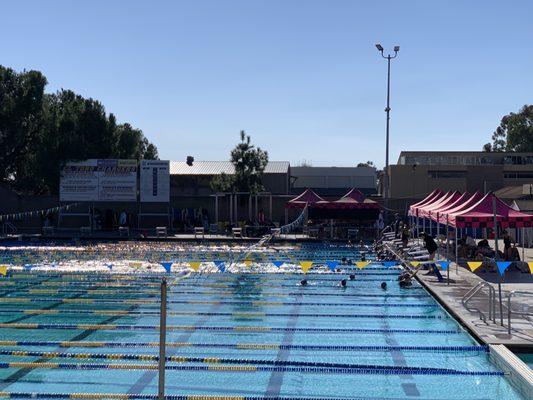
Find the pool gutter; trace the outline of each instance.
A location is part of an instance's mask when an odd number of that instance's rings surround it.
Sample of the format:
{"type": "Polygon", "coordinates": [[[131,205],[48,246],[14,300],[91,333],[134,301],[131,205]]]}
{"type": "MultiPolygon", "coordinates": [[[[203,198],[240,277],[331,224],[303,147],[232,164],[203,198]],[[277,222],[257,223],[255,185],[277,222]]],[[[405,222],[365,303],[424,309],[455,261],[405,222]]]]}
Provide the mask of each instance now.
{"type": "Polygon", "coordinates": [[[416,275],[416,279],[435,300],[472,336],[479,342],[489,346],[489,360],[504,372],[508,380],[519,393],[527,399],[533,399],[533,371],[521,360],[515,355],[503,344],[492,344],[488,343],[473,329],[463,319],[461,315],[454,311],[429,284],[416,275]]]}
{"type": "Polygon", "coordinates": [[[489,359],[505,373],[507,378],[520,393],[527,399],[533,399],[533,371],[504,345],[489,345],[490,350],[489,359]]]}

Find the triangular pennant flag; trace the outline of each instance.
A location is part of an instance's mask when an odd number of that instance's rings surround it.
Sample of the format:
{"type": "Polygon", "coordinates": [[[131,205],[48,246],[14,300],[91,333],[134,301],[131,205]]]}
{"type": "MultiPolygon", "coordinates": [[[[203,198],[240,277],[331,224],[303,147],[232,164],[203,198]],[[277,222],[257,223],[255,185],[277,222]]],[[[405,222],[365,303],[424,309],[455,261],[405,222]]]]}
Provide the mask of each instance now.
{"type": "Polygon", "coordinates": [[[505,271],[511,264],[511,262],[507,261],[499,261],[497,262],[496,262],[500,275],[504,276],[503,275],[505,271]]]}
{"type": "Polygon", "coordinates": [[[221,272],[225,272],[225,262],[221,260],[215,260],[214,262],[217,267],[220,271],[221,272]]]}
{"type": "Polygon", "coordinates": [[[420,265],[420,262],[418,261],[411,261],[410,263],[413,267],[417,268],[416,267],[420,265]]]}
{"type": "Polygon", "coordinates": [[[2,265],[1,267],[0,265],[0,275],[5,276],[7,275],[7,267],[6,265],[2,265]]]}
{"type": "Polygon", "coordinates": [[[357,261],[359,262],[355,262],[356,267],[360,269],[362,269],[369,265],[371,263],[368,261],[357,261]]]}
{"type": "Polygon", "coordinates": [[[190,268],[197,272],[199,270],[201,263],[200,261],[190,261],[189,264],[190,268]]]}
{"type": "Polygon", "coordinates": [[[448,261],[440,261],[437,263],[443,271],[446,271],[448,269],[450,262],[448,261]]]}
{"type": "Polygon", "coordinates": [[[482,263],[481,261],[477,261],[475,262],[469,261],[467,263],[472,272],[473,272],[480,267],[481,267],[482,263]]]}
{"type": "Polygon", "coordinates": [[[530,268],[530,273],[533,274],[533,261],[529,261],[531,262],[528,262],[529,270],[530,268]]]}
{"type": "Polygon", "coordinates": [[[252,260],[248,259],[246,259],[245,258],[244,263],[246,267],[250,267],[252,264],[252,260]]]}
{"type": "Polygon", "coordinates": [[[171,262],[160,262],[161,266],[165,269],[167,273],[169,273],[171,272],[171,268],[173,263],[171,262]]]}
{"type": "Polygon", "coordinates": [[[278,268],[280,268],[284,263],[283,261],[275,260],[276,261],[272,261],[272,264],[278,268]]]}
{"type": "Polygon", "coordinates": [[[113,266],[114,265],[110,263],[106,265],[109,270],[112,270],[113,266]]]}
{"type": "Polygon", "coordinates": [[[305,275],[308,272],[311,267],[312,267],[313,263],[312,261],[302,261],[301,260],[300,265],[301,268],[305,275]]]}
{"type": "Polygon", "coordinates": [[[384,261],[383,264],[385,268],[390,268],[395,266],[398,265],[398,262],[394,261],[384,261]]]}
{"type": "Polygon", "coordinates": [[[327,263],[326,261],[326,266],[333,272],[334,272],[339,263],[336,261],[328,261],[327,263]]]}

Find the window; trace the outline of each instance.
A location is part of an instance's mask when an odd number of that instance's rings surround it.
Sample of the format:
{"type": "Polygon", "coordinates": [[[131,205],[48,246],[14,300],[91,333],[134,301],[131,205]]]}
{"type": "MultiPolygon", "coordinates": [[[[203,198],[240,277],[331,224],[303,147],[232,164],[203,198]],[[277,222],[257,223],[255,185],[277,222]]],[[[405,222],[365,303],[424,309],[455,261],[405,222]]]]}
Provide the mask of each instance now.
{"type": "Polygon", "coordinates": [[[517,171],[515,172],[505,172],[504,175],[504,179],[533,179],[533,172],[521,171],[517,171]]]}
{"type": "Polygon", "coordinates": [[[432,170],[428,171],[428,176],[429,178],[438,179],[458,179],[465,178],[466,176],[466,171],[445,171],[437,170],[431,171],[432,170]]]}

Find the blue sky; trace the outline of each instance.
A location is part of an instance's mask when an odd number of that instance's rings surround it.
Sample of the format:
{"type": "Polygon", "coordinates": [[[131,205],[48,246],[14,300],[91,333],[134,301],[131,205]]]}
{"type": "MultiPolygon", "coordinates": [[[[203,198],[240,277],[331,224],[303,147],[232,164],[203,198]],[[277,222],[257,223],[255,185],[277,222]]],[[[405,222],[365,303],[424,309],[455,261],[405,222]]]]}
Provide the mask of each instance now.
{"type": "Polygon", "coordinates": [[[384,165],[386,65],[373,45],[379,41],[387,50],[398,44],[402,48],[392,67],[391,161],[396,162],[400,150],[480,150],[504,115],[533,101],[533,1],[319,1],[275,0],[152,1],[2,1],[2,22],[0,26],[0,64],[17,69],[38,69],[49,78],[48,92],[66,88],[101,101],[122,122],[130,122],[158,146],[161,158],[183,160],[190,154],[198,160],[225,160],[244,128],[256,144],[269,151],[271,160],[289,160],[294,166],[305,159],[315,165],[349,166],[361,161],[374,160],[379,166],[384,165]]]}

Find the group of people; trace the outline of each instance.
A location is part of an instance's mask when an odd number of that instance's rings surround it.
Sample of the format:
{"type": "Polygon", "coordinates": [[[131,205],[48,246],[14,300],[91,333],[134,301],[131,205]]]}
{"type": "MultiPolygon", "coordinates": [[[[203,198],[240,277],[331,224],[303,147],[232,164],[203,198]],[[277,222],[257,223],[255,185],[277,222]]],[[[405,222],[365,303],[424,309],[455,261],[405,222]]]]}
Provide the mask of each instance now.
{"type": "MultiPolygon", "coordinates": [[[[469,234],[466,237],[459,239],[457,244],[458,246],[457,250],[459,259],[482,261],[486,258],[490,258],[492,259],[496,258],[496,250],[490,247],[490,245],[487,239],[483,239],[476,243],[476,242],[469,234]]],[[[502,237],[504,246],[502,250],[498,250],[498,259],[509,261],[520,261],[520,256],[519,251],[513,238],[509,235],[508,231],[505,230],[502,237]]]]}

